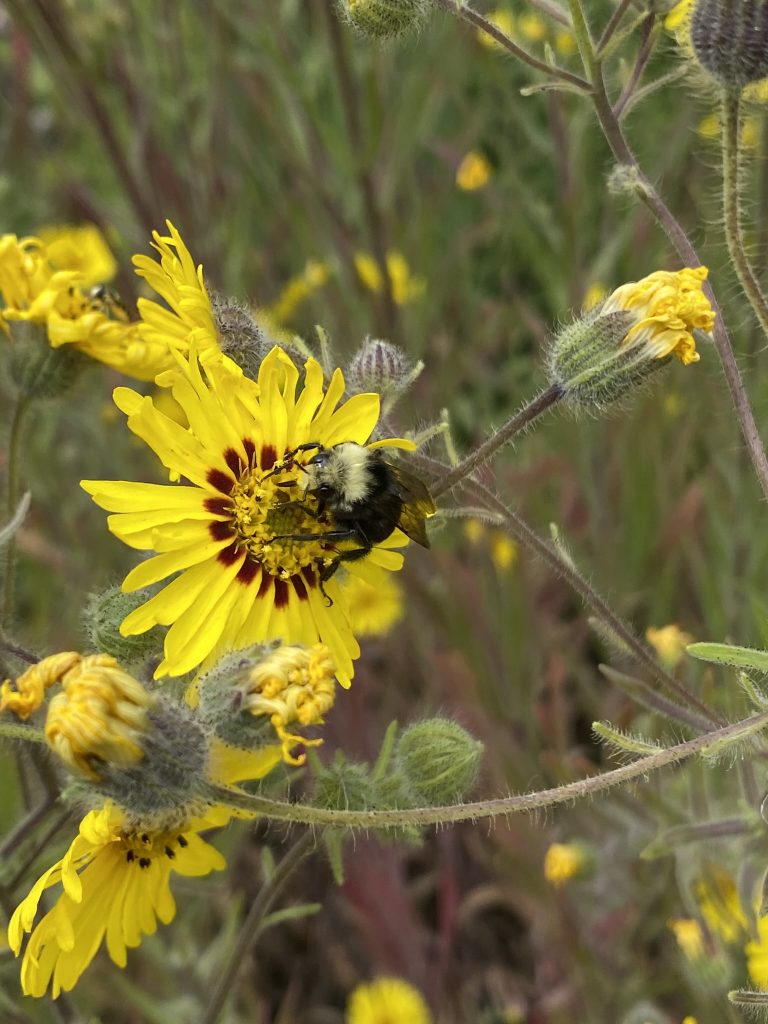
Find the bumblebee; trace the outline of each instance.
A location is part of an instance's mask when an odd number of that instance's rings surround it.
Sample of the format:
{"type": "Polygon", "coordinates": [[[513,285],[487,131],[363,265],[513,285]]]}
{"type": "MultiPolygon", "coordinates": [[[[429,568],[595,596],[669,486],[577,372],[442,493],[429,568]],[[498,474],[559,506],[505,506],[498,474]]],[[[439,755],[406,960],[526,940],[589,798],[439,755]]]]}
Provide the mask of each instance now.
{"type": "Polygon", "coordinates": [[[386,539],[397,528],[426,549],[430,546],[425,527],[425,520],[435,514],[436,508],[427,487],[420,479],[384,458],[379,449],[371,449],[353,442],[342,442],[329,448],[312,441],[288,452],[273,473],[295,465],[308,476],[308,485],[303,496],[315,498],[316,506],[309,514],[319,520],[326,516],[332,528],[324,532],[291,535],[281,538],[302,541],[353,541],[357,546],[338,552],[332,562],[324,567],[320,574],[321,585],[333,575],[342,562],[355,561],[368,555],[375,545],[386,539]],[[317,451],[305,464],[295,460],[298,454],[313,450],[317,451]]]}

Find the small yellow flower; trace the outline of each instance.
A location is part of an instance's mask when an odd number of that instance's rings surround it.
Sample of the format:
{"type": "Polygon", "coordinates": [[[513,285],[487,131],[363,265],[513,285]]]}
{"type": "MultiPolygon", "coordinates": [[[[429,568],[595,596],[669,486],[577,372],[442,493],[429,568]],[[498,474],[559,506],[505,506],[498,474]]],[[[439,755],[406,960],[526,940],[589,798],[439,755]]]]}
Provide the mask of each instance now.
{"type": "Polygon", "coordinates": [[[674,354],[685,366],[700,359],[691,330],[711,331],[716,316],[702,288],[708,272],[706,267],[695,268],[685,268],[675,272],[657,271],[637,282],[628,283],[617,288],[607,299],[601,309],[602,315],[621,311],[631,313],[636,321],[627,332],[622,348],[643,347],[650,359],[659,359],[674,354]]]}
{"type": "Polygon", "coordinates": [[[401,586],[391,574],[371,567],[371,572],[367,578],[348,576],[341,586],[349,605],[352,627],[357,636],[387,636],[404,615],[404,594],[401,586]]]}
{"type": "Polygon", "coordinates": [[[684,402],[682,396],[676,392],[669,392],[664,396],[663,407],[666,414],[671,418],[675,418],[683,412],[684,406],[684,402]]]}
{"type": "Polygon", "coordinates": [[[477,151],[473,150],[466,154],[460,163],[456,173],[456,183],[459,188],[465,191],[475,191],[484,188],[490,179],[491,175],[491,168],[487,158],[477,151]]]}
{"type": "Polygon", "coordinates": [[[316,291],[323,287],[330,277],[330,268],[328,264],[317,261],[308,261],[302,273],[290,279],[283,289],[275,302],[264,310],[271,323],[279,325],[291,319],[298,307],[304,302],[316,291]]]}
{"type": "MultiPolygon", "coordinates": [[[[508,37],[512,37],[514,30],[514,19],[512,13],[507,9],[499,8],[487,15],[487,19],[508,37]]],[[[502,50],[505,48],[482,29],[478,29],[477,34],[478,41],[485,47],[491,50],[502,50]]]]}
{"type": "Polygon", "coordinates": [[[548,33],[548,26],[545,20],[533,12],[529,12],[521,15],[518,19],[517,26],[519,34],[527,41],[535,43],[540,43],[547,39],[548,33]]]}
{"type": "Polygon", "coordinates": [[[749,976],[753,984],[762,990],[768,989],[768,916],[759,916],[756,921],[758,937],[746,943],[745,951],[749,976]]]}
{"type": "Polygon", "coordinates": [[[707,875],[699,879],[695,886],[694,891],[701,913],[710,931],[719,936],[727,943],[735,941],[747,930],[748,924],[746,916],[743,910],[736,885],[728,872],[720,868],[716,868],[707,875]]]}
{"type": "Polygon", "coordinates": [[[514,541],[505,533],[499,530],[493,530],[490,536],[490,549],[492,561],[498,570],[502,572],[509,570],[516,563],[518,556],[518,548],[514,541]]]}
{"type": "Polygon", "coordinates": [[[577,40],[570,30],[560,29],[556,31],[554,43],[556,52],[561,56],[566,57],[573,56],[578,50],[577,40]]]}
{"type": "Polygon", "coordinates": [[[46,740],[54,751],[71,768],[96,782],[101,778],[98,766],[101,762],[124,767],[144,757],[140,739],[147,728],[147,713],[155,700],[139,682],[122,670],[114,658],[103,653],[82,658],[65,673],[61,679],[62,689],[50,702],[45,727],[46,740]]]}
{"type": "Polygon", "coordinates": [[[696,961],[705,955],[705,948],[704,933],[700,924],[696,919],[690,918],[670,919],[668,926],[673,933],[680,948],[690,961],[696,961]]]}
{"type": "Polygon", "coordinates": [[[431,1024],[432,1018],[425,1001],[417,990],[402,979],[386,977],[382,977],[368,984],[359,985],[350,996],[347,1007],[346,1024],[431,1024]]]}
{"type": "Polygon", "coordinates": [[[671,669],[675,667],[684,656],[687,645],[693,642],[693,636],[681,630],[677,624],[673,623],[660,628],[649,627],[646,631],[646,638],[655,651],[664,666],[671,669]]]}
{"type": "Polygon", "coordinates": [[[697,1019],[691,1015],[687,1015],[680,1024],[698,1024],[697,1019]]]}
{"type": "MultiPolygon", "coordinates": [[[[412,276],[407,262],[400,252],[390,251],[385,258],[393,297],[396,304],[404,305],[422,295],[426,286],[422,278],[412,276]]],[[[380,293],[383,289],[383,280],[379,265],[372,255],[365,253],[357,253],[354,258],[356,270],[362,282],[373,292],[380,293]]]]}
{"type": "Polygon", "coordinates": [[[81,277],[82,283],[86,286],[92,286],[112,281],[117,271],[117,263],[101,231],[93,223],[77,226],[66,225],[40,229],[39,237],[47,251],[47,258],[56,269],[77,271],[81,277]]]}
{"type": "Polygon", "coordinates": [[[335,667],[329,649],[323,644],[316,644],[309,648],[281,645],[253,668],[241,688],[243,694],[242,707],[255,716],[264,715],[268,716],[281,742],[284,760],[289,764],[300,765],[306,760],[304,754],[297,757],[290,753],[294,745],[315,746],[322,744],[322,739],[308,739],[287,730],[294,722],[304,727],[322,724],[335,699],[335,667]]]}
{"type": "MultiPolygon", "coordinates": [[[[702,138],[708,141],[719,142],[721,134],[721,122],[717,113],[712,113],[702,118],[697,127],[697,134],[702,138]]],[[[742,121],[740,137],[741,145],[747,149],[754,149],[759,140],[759,125],[757,119],[753,116],[748,116],[742,121]]]]}
{"type": "Polygon", "coordinates": [[[680,0],[669,12],[664,20],[664,28],[674,35],[678,43],[689,50],[692,50],[690,39],[691,16],[693,12],[694,0],[680,0]]]}
{"type": "Polygon", "coordinates": [[[71,668],[79,663],[81,656],[75,652],[64,652],[44,658],[28,669],[11,684],[10,680],[5,680],[0,687],[0,713],[11,710],[24,721],[41,706],[45,697],[45,691],[59,681],[71,668]]]}
{"type": "Polygon", "coordinates": [[[581,844],[571,843],[566,844],[556,843],[549,846],[544,859],[544,877],[554,888],[561,888],[573,879],[579,877],[587,867],[588,861],[584,848],[581,844]]]}
{"type": "Polygon", "coordinates": [[[466,519],[463,524],[463,532],[468,541],[473,545],[478,545],[485,534],[486,530],[485,524],[481,520],[472,518],[473,519],[466,519]]]}

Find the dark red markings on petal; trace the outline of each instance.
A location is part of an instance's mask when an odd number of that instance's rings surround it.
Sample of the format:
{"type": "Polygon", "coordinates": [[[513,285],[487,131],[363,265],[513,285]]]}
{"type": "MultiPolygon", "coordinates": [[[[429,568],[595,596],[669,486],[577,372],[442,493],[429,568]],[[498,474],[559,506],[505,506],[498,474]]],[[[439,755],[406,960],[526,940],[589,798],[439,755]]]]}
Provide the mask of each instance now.
{"type": "Polygon", "coordinates": [[[317,583],[315,573],[309,566],[302,567],[301,574],[309,587],[316,587],[317,583]]]}
{"type": "Polygon", "coordinates": [[[307,600],[308,596],[306,587],[300,574],[296,574],[291,577],[290,581],[292,584],[297,595],[300,600],[307,600]]]}
{"type": "Polygon", "coordinates": [[[260,462],[262,470],[268,470],[272,468],[277,460],[277,451],[273,445],[263,445],[261,449],[261,455],[260,462]]]}
{"type": "Polygon", "coordinates": [[[275,577],[274,584],[275,592],[274,603],[277,608],[283,608],[287,606],[289,598],[289,587],[287,582],[279,577],[275,577]]]}
{"type": "Polygon", "coordinates": [[[227,567],[235,563],[241,556],[241,555],[235,542],[218,552],[217,556],[217,560],[227,567]]]}
{"type": "Polygon", "coordinates": [[[271,587],[274,577],[267,572],[263,570],[259,589],[257,595],[257,599],[265,597],[271,587]]]}
{"type": "Polygon", "coordinates": [[[224,458],[226,462],[236,479],[240,476],[242,465],[240,457],[236,451],[232,448],[228,448],[224,453],[224,458]]]}
{"type": "Polygon", "coordinates": [[[261,567],[260,563],[248,554],[236,577],[237,582],[246,585],[250,585],[256,577],[261,567]]]}
{"type": "Polygon", "coordinates": [[[244,438],[242,441],[249,467],[252,467],[254,463],[254,458],[256,447],[254,442],[249,438],[244,438]]]}
{"type": "Polygon", "coordinates": [[[230,499],[210,498],[204,501],[204,508],[213,515],[223,515],[232,516],[232,505],[230,499]]]}
{"type": "Polygon", "coordinates": [[[225,540],[234,536],[234,531],[231,522],[214,521],[208,524],[209,533],[215,541],[220,541],[225,540]]]}
{"type": "Polygon", "coordinates": [[[230,494],[234,487],[235,481],[225,472],[215,469],[210,469],[207,474],[207,481],[213,488],[225,494],[230,494]]]}

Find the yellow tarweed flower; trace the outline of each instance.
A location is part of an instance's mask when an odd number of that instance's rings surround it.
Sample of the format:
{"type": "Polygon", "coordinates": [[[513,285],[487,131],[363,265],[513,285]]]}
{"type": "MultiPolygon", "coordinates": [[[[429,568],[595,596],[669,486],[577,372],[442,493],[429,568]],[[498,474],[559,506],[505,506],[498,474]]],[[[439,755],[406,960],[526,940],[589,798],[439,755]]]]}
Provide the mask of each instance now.
{"type": "Polygon", "coordinates": [[[743,910],[736,885],[728,872],[720,868],[716,868],[697,882],[694,888],[694,892],[701,913],[710,931],[729,943],[739,938],[748,928],[747,918],[743,910]]]}
{"type": "Polygon", "coordinates": [[[66,225],[43,228],[39,233],[39,237],[46,248],[49,261],[58,269],[73,270],[78,272],[84,285],[92,286],[112,281],[117,271],[117,263],[101,231],[93,224],[75,225],[66,225]]]}
{"type": "MultiPolygon", "coordinates": [[[[487,15],[487,19],[502,32],[510,38],[514,32],[514,19],[512,13],[508,10],[499,8],[487,15]]],[[[488,49],[504,51],[504,47],[482,29],[477,29],[477,35],[478,41],[488,49]]]]}
{"type": "Polygon", "coordinates": [[[308,261],[302,273],[290,279],[283,289],[275,302],[264,310],[271,324],[282,324],[291,319],[298,307],[315,292],[324,286],[330,276],[330,269],[327,264],[319,261],[308,261]]]}
{"type": "Polygon", "coordinates": [[[649,358],[660,359],[674,354],[685,366],[700,359],[691,330],[711,331],[714,322],[715,314],[701,287],[708,274],[707,268],[685,268],[675,272],[657,271],[637,282],[631,282],[619,287],[607,298],[600,311],[602,315],[620,311],[632,313],[636,320],[625,336],[623,348],[641,346],[646,350],[649,358]]]}
{"type": "Polygon", "coordinates": [[[588,862],[583,846],[576,843],[556,843],[549,846],[546,852],[544,860],[544,877],[554,888],[561,888],[573,879],[583,874],[588,862]]]}
{"type": "Polygon", "coordinates": [[[475,149],[465,155],[459,164],[456,174],[456,183],[459,188],[465,191],[475,191],[484,188],[490,179],[491,175],[491,167],[486,157],[475,149]]]}
{"type": "Polygon", "coordinates": [[[64,652],[44,658],[28,669],[11,684],[10,680],[5,680],[0,687],[0,713],[11,710],[20,718],[25,720],[41,706],[45,697],[45,691],[60,680],[62,676],[81,660],[81,656],[75,652],[64,652]]]}
{"type": "Polygon", "coordinates": [[[680,948],[689,960],[696,961],[705,955],[705,949],[704,932],[699,922],[692,918],[670,919],[668,926],[673,933],[680,948]]]}
{"type": "MultiPolygon", "coordinates": [[[[412,276],[407,262],[401,253],[391,250],[386,257],[386,262],[393,298],[396,304],[404,305],[422,295],[426,286],[423,279],[412,276]]],[[[374,257],[366,253],[357,253],[354,258],[355,267],[362,282],[373,292],[380,293],[383,289],[383,281],[380,268],[374,257]]]]}
{"type": "MultiPolygon", "coordinates": [[[[131,570],[122,587],[129,592],[181,574],[125,619],[120,630],[125,635],[141,634],[158,624],[171,626],[165,638],[165,657],[154,675],[180,675],[226,652],[273,640],[310,645],[320,640],[330,648],[340,683],[349,686],[359,649],[350,621],[349,606],[336,572],[324,585],[332,604],[328,606],[320,587],[321,570],[335,561],[338,547],[321,540],[295,540],[295,534],[315,536],[326,531],[301,503],[288,500],[305,488],[300,458],[283,463],[284,455],[309,442],[328,447],[344,442],[366,443],[378,420],[380,401],[376,394],[359,394],[340,405],[346,383],[338,369],[325,389],[321,367],[313,358],[306,362],[303,387],[298,391],[299,371],[283,351],[276,347],[263,359],[256,384],[224,355],[201,368],[197,358],[179,358],[179,368],[159,378],[183,408],[190,426],[187,431],[158,411],[152,400],[124,387],[115,391],[115,403],[128,416],[128,427],[153,449],[167,470],[190,482],[183,485],[112,481],[82,481],[98,506],[110,511],[109,529],[129,547],[159,552],[131,570]]],[[[345,563],[345,571],[365,577],[370,564],[394,571],[402,567],[403,555],[390,549],[405,545],[405,536],[398,529],[363,560],[345,563]]],[[[412,442],[393,439],[373,444],[413,449],[412,442]]]]}
{"type": "Polygon", "coordinates": [[[322,744],[322,739],[309,739],[288,731],[288,726],[297,723],[304,727],[322,724],[335,699],[335,667],[328,648],[323,644],[316,644],[309,648],[283,645],[266,657],[251,670],[243,687],[243,707],[256,716],[263,715],[268,716],[282,744],[283,758],[288,764],[301,765],[305,760],[304,754],[296,758],[290,753],[294,745],[315,746],[322,744]]]}
{"type": "Polygon", "coordinates": [[[103,762],[124,767],[142,758],[141,735],[146,730],[148,710],[154,705],[154,699],[142,685],[122,669],[114,658],[104,653],[82,658],[62,676],[62,691],[51,699],[46,720],[45,737],[50,746],[70,767],[94,781],[100,778],[98,763],[103,762]]]}
{"type": "Polygon", "coordinates": [[[359,985],[350,996],[347,1007],[346,1024],[431,1024],[432,1019],[428,1007],[419,992],[407,982],[399,978],[382,977],[368,984],[359,985]]]}
{"type": "Polygon", "coordinates": [[[349,607],[353,631],[359,637],[388,635],[404,615],[404,593],[401,585],[390,573],[370,567],[369,575],[364,579],[359,576],[349,576],[343,581],[342,585],[349,607]]]}
{"type": "Polygon", "coordinates": [[[681,630],[677,624],[673,623],[660,628],[649,627],[646,631],[646,638],[657,654],[661,662],[668,668],[674,668],[684,656],[687,645],[693,642],[693,636],[681,630]]]}

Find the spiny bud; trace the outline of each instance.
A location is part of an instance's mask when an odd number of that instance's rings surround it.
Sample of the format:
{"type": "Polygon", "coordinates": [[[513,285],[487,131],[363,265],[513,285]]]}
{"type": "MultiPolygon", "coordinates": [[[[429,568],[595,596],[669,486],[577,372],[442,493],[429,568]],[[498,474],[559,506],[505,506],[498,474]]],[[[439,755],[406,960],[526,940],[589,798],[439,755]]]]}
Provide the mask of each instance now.
{"type": "Polygon", "coordinates": [[[337,810],[363,810],[378,806],[377,802],[374,783],[370,776],[368,765],[347,761],[338,753],[336,759],[328,766],[319,767],[315,777],[315,803],[321,807],[337,810]]]}
{"type": "Polygon", "coordinates": [[[429,10],[430,0],[339,0],[339,7],[348,22],[364,37],[378,41],[395,39],[410,31],[418,29],[425,21],[429,10]]]}
{"type": "Polygon", "coordinates": [[[561,388],[566,399],[576,406],[602,407],[619,399],[642,383],[649,375],[662,366],[675,354],[685,366],[699,359],[692,330],[711,331],[715,315],[702,288],[708,269],[699,267],[672,272],[658,271],[637,282],[631,282],[618,288],[601,303],[584,313],[579,319],[562,329],[554,339],[550,355],[550,380],[561,388]]]}
{"type": "Polygon", "coordinates": [[[408,726],[400,736],[395,753],[395,761],[415,796],[428,805],[437,805],[462,799],[472,788],[476,781],[483,753],[483,744],[476,740],[454,720],[443,718],[433,718],[408,726]]]}
{"type": "Polygon", "coordinates": [[[396,400],[413,382],[421,371],[422,366],[412,364],[402,349],[386,340],[367,338],[350,363],[347,372],[348,383],[352,392],[374,392],[380,394],[385,401],[391,397],[396,400]]]}
{"type": "Polygon", "coordinates": [[[87,358],[71,344],[52,349],[47,337],[44,325],[26,321],[8,321],[11,339],[10,354],[10,373],[21,394],[40,399],[54,398],[64,393],[72,386],[87,362],[87,358]]]}
{"type": "Polygon", "coordinates": [[[157,627],[141,635],[123,636],[118,628],[124,619],[151,596],[145,589],[125,594],[119,586],[112,586],[91,596],[84,612],[84,628],[93,647],[113,656],[123,664],[130,664],[160,651],[162,647],[162,635],[157,627]]]}
{"type": "Polygon", "coordinates": [[[251,312],[245,305],[235,300],[214,293],[211,298],[214,322],[217,329],[220,349],[240,367],[249,378],[256,379],[261,362],[272,347],[272,341],[255,321],[251,312]]]}
{"type": "Polygon", "coordinates": [[[738,89],[768,76],[768,0],[696,0],[691,27],[691,40],[696,57],[703,67],[715,78],[727,86],[738,89]]]}

